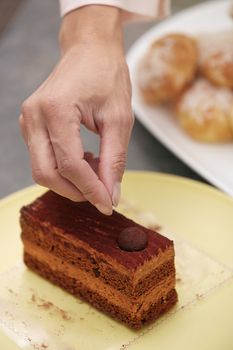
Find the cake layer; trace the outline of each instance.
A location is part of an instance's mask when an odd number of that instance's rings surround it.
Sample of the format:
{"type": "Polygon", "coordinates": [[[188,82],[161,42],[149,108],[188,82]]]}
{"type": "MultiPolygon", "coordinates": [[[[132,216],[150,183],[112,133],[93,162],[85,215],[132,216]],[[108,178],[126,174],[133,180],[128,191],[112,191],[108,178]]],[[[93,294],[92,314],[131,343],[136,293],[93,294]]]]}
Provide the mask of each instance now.
{"type": "Polygon", "coordinates": [[[101,290],[101,295],[108,299],[112,304],[120,307],[122,304],[128,312],[134,312],[139,314],[150,307],[150,305],[158,300],[175,286],[175,273],[168,276],[157,284],[154,283],[154,287],[142,295],[137,297],[130,297],[123,292],[107,284],[97,276],[94,276],[76,266],[69,264],[65,260],[61,260],[52,254],[45,251],[29,242],[25,242],[25,250],[24,257],[26,265],[28,260],[32,260],[35,265],[42,264],[55,273],[61,273],[73,280],[73,282],[78,284],[81,282],[87,286],[92,292],[97,293],[101,290]]]}
{"type": "Polygon", "coordinates": [[[22,238],[25,243],[30,242],[44,249],[44,251],[52,252],[52,254],[74,266],[79,266],[84,270],[101,279],[106,283],[120,290],[124,290],[124,293],[130,296],[136,296],[141,295],[147,291],[156,284],[166,277],[175,274],[173,247],[169,247],[166,252],[161,253],[159,258],[152,259],[153,263],[153,270],[151,270],[151,262],[147,272],[144,265],[144,274],[142,278],[138,280],[138,275],[124,274],[122,272],[117,271],[115,266],[111,266],[108,261],[102,257],[100,258],[93,252],[88,251],[83,247],[74,246],[66,241],[64,237],[58,237],[52,233],[46,235],[39,227],[36,232],[33,232],[31,227],[24,222],[23,229],[22,238]]]}
{"type": "Polygon", "coordinates": [[[24,256],[25,262],[28,267],[55,284],[63,288],[74,295],[79,297],[88,302],[100,310],[123,322],[127,325],[135,329],[138,329],[154,320],[167,311],[177,302],[177,294],[174,288],[170,290],[156,301],[152,301],[148,308],[139,312],[134,313],[131,307],[130,311],[126,309],[124,304],[115,305],[101,293],[101,289],[94,291],[89,288],[82,280],[77,280],[74,278],[67,276],[67,274],[55,269],[52,269],[48,264],[44,264],[40,261],[37,260],[26,253],[24,256]]]}
{"type": "Polygon", "coordinates": [[[111,259],[111,261],[120,266],[126,271],[135,271],[143,266],[145,262],[148,262],[156,256],[165,251],[170,247],[173,247],[173,242],[160,234],[135,223],[135,222],[114,211],[112,215],[108,217],[97,211],[95,207],[86,202],[80,203],[75,203],[60,196],[50,191],[48,191],[29,206],[21,208],[21,223],[23,226],[23,220],[27,220],[36,231],[39,225],[48,236],[53,232],[57,237],[62,237],[74,244],[81,242],[91,249],[101,254],[106,260],[111,259]],[[136,227],[147,233],[148,241],[147,247],[141,251],[135,252],[127,252],[120,249],[117,243],[117,238],[120,232],[129,227],[136,227]]]}

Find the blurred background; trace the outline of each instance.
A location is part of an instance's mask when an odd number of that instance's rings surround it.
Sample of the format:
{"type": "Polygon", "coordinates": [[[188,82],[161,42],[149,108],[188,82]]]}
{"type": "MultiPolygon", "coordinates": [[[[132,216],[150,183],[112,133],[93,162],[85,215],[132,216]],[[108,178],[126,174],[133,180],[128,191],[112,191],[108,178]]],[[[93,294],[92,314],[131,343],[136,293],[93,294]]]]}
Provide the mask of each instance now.
{"type": "MultiPolygon", "coordinates": [[[[0,198],[17,190],[33,183],[28,158],[27,149],[22,140],[18,126],[18,118],[21,104],[41,83],[48,75],[59,58],[59,50],[57,38],[60,23],[59,8],[58,0],[0,0],[0,198]]],[[[156,171],[180,175],[204,181],[162,145],[136,121],[129,148],[127,169],[144,170],[156,171]]],[[[138,37],[156,23],[154,21],[149,23],[137,23],[129,25],[125,28],[125,46],[127,50],[138,37]]],[[[83,129],[83,141],[85,150],[98,152],[98,139],[92,134],[83,129]]],[[[172,14],[183,9],[205,1],[195,0],[172,0],[172,14]]]]}

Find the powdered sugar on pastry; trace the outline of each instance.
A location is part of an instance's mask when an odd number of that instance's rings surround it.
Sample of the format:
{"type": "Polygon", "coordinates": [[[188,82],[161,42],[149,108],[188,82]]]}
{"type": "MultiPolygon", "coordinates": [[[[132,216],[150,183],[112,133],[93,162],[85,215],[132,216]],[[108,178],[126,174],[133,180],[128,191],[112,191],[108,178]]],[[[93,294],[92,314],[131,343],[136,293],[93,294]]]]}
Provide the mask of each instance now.
{"type": "MultiPolygon", "coordinates": [[[[210,57],[215,60],[218,65],[220,60],[222,64],[223,63],[232,62],[233,60],[233,30],[229,31],[218,32],[212,33],[200,34],[198,38],[199,56],[199,60],[201,64],[204,62],[210,57]]],[[[214,60],[213,63],[214,65],[214,60]]]]}
{"type": "Polygon", "coordinates": [[[152,79],[154,83],[160,84],[161,82],[167,74],[168,70],[170,70],[170,63],[168,59],[173,55],[174,39],[168,38],[163,42],[163,45],[156,48],[156,50],[153,50],[153,47],[149,50],[147,54],[144,58],[141,64],[140,69],[140,73],[139,78],[141,87],[143,88],[148,86],[148,84],[152,79]]]}
{"type": "Polygon", "coordinates": [[[163,36],[159,39],[154,41],[141,61],[138,68],[138,81],[141,92],[145,102],[152,104],[171,102],[193,78],[195,74],[197,66],[197,47],[196,42],[192,37],[179,33],[174,33],[163,36]]]}
{"type": "Polygon", "coordinates": [[[233,107],[233,93],[230,89],[224,88],[216,87],[210,83],[206,79],[198,78],[194,83],[186,92],[183,96],[181,100],[180,109],[184,111],[189,111],[191,116],[199,123],[203,123],[203,118],[207,119],[212,117],[211,113],[207,113],[215,109],[221,110],[228,115],[233,107]]]}

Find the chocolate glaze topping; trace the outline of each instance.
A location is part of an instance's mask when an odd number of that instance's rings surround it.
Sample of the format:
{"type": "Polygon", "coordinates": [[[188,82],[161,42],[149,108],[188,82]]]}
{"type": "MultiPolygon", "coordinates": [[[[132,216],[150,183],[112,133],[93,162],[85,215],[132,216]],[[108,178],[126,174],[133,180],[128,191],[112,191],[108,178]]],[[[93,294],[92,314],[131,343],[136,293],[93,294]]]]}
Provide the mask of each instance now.
{"type": "Polygon", "coordinates": [[[46,193],[31,204],[22,208],[21,213],[24,219],[30,218],[30,224],[35,221],[35,226],[39,224],[44,231],[49,234],[51,230],[54,231],[68,240],[75,245],[75,242],[82,241],[106,256],[110,257],[128,269],[135,270],[146,261],[156,256],[159,252],[164,250],[173,245],[172,241],[156,232],[148,229],[140,225],[120,214],[114,211],[111,216],[106,216],[102,214],[93,206],[89,202],[75,203],[48,190],[46,193]],[[145,233],[147,237],[147,246],[142,250],[130,252],[121,249],[118,244],[117,240],[120,233],[128,227],[133,227],[145,233]]]}

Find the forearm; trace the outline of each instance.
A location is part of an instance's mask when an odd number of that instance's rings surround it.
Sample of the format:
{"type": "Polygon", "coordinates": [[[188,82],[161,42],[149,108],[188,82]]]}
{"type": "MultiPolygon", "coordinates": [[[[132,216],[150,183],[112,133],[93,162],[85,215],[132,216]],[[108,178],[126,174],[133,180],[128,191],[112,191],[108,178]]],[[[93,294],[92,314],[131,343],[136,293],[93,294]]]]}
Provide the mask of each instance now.
{"type": "Polygon", "coordinates": [[[83,6],[88,5],[92,5],[96,4],[116,7],[122,9],[122,20],[125,22],[137,20],[140,20],[160,18],[167,15],[169,11],[170,0],[109,0],[59,0],[60,2],[61,15],[63,16],[72,11],[83,6]]]}
{"type": "Polygon", "coordinates": [[[79,8],[76,10],[69,13],[63,18],[59,37],[61,49],[63,53],[65,52],[77,43],[85,45],[91,45],[95,43],[118,47],[123,49],[123,41],[121,17],[121,10],[115,7],[98,5],[91,5],[79,8]]]}

